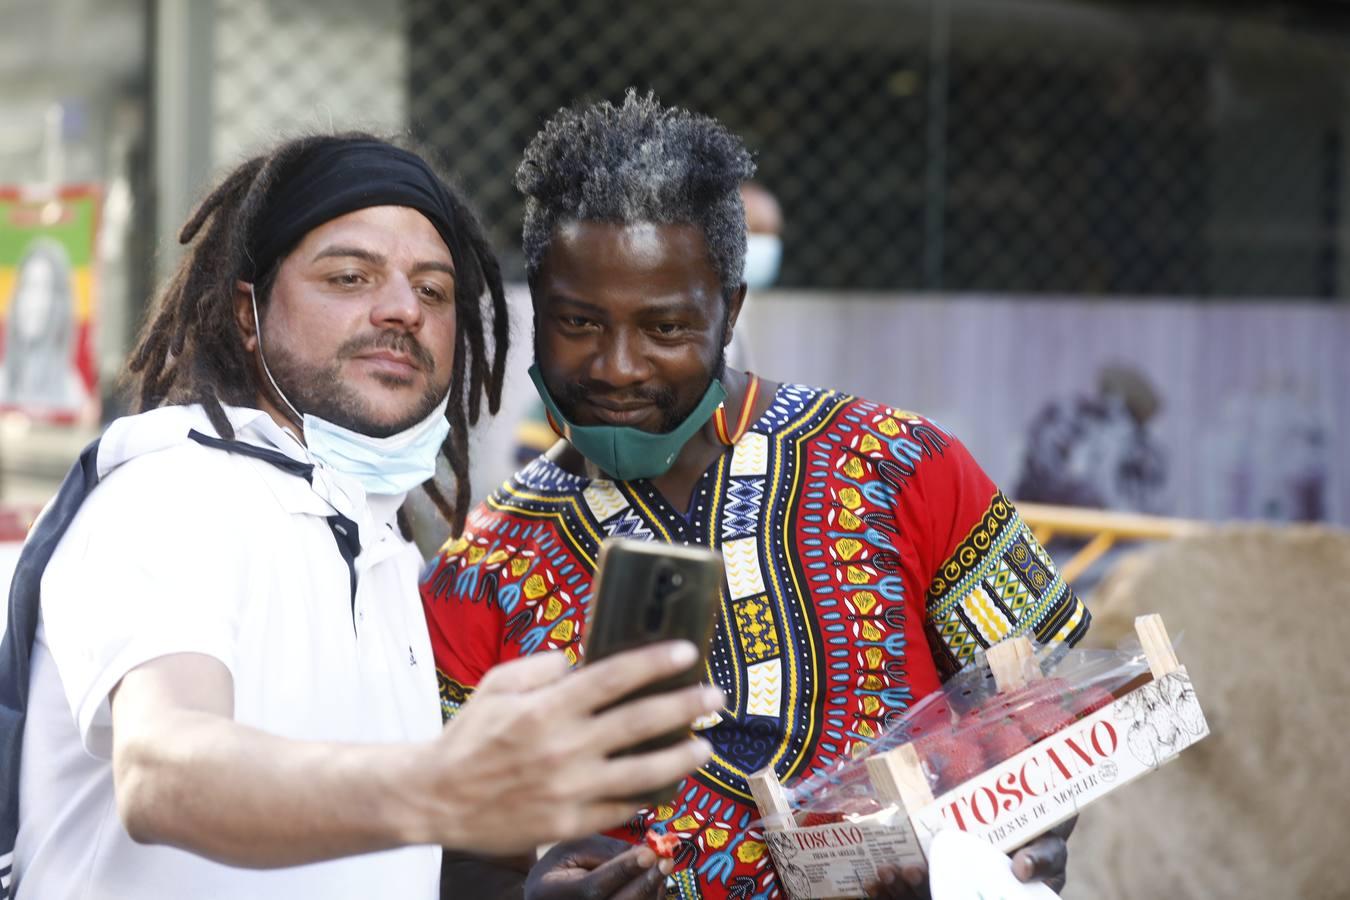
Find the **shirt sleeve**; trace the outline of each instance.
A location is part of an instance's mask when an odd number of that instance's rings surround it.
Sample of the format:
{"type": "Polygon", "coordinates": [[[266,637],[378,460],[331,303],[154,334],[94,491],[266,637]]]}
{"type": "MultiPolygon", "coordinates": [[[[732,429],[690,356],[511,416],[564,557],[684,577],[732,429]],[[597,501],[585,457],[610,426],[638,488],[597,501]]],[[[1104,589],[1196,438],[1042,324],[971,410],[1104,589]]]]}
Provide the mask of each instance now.
{"type": "Polygon", "coordinates": [[[435,659],[443,719],[448,722],[468,698],[487,671],[502,660],[503,633],[506,626],[498,590],[502,560],[494,558],[494,547],[469,528],[462,537],[451,539],[425,569],[421,582],[421,594],[435,659]]]}
{"type": "Polygon", "coordinates": [[[41,612],[44,638],[56,664],[67,699],[87,752],[106,759],[112,755],[109,695],[128,671],[150,660],[170,654],[199,653],[214,657],[234,673],[237,655],[236,636],[249,570],[229,509],[239,501],[229,496],[228,477],[222,477],[221,461],[208,458],[209,451],[182,446],[129,461],[108,475],[85,501],[50,560],[41,583],[41,612]]]}
{"type": "Polygon", "coordinates": [[[903,477],[896,495],[895,513],[901,533],[911,537],[905,544],[906,560],[923,584],[923,611],[930,649],[941,678],[949,677],[970,661],[976,652],[1010,636],[1026,634],[1041,642],[1060,641],[1075,643],[1085,634],[1091,619],[1088,610],[1065,581],[1006,496],[996,486],[961,442],[930,421],[915,417],[904,425],[911,475],[903,477]]]}

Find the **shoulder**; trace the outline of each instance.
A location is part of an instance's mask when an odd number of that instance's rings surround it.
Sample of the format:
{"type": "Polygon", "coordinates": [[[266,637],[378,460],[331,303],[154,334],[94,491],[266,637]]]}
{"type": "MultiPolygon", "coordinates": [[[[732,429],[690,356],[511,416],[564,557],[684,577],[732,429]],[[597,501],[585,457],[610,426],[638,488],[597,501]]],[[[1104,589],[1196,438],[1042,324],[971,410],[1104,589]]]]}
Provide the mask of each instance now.
{"type": "Polygon", "coordinates": [[[185,442],[145,453],[124,462],[104,475],[75,512],[58,544],[44,578],[44,593],[54,588],[53,573],[99,572],[144,573],[150,564],[161,575],[203,571],[205,566],[226,580],[245,567],[249,555],[273,530],[259,526],[268,519],[266,510],[277,507],[260,481],[223,453],[185,442]]]}
{"type": "Polygon", "coordinates": [[[751,430],[770,433],[791,430],[826,416],[853,398],[843,392],[786,382],[778,385],[770,399],[768,409],[757,421],[751,430]]]}
{"type": "Polygon", "coordinates": [[[807,418],[821,418],[836,424],[833,430],[850,431],[880,430],[879,437],[894,438],[911,429],[916,429],[922,434],[933,431],[947,439],[951,438],[950,433],[936,421],[907,408],[878,402],[839,390],[792,383],[779,385],[760,424],[772,429],[807,418]]]}
{"type": "Polygon", "coordinates": [[[251,479],[232,471],[234,463],[204,448],[186,445],[165,448],[129,460],[104,476],[75,512],[58,545],[47,574],[64,566],[111,572],[115,567],[136,566],[135,560],[158,560],[157,565],[209,565],[222,572],[239,569],[252,546],[270,499],[250,487],[251,479]]]}
{"type": "Polygon", "coordinates": [[[557,464],[547,455],[541,455],[514,473],[492,497],[499,499],[514,493],[531,492],[561,495],[574,494],[583,490],[591,482],[588,478],[568,471],[557,464]]]}
{"type": "Polygon", "coordinates": [[[327,508],[314,497],[306,479],[261,460],[201,444],[190,436],[195,429],[185,427],[175,433],[147,438],[145,433],[129,435],[110,428],[101,441],[98,452],[100,479],[81,506],[71,527],[97,527],[102,539],[110,539],[109,524],[129,534],[141,533],[171,540],[178,534],[193,533],[199,541],[211,541],[213,536],[236,543],[241,534],[254,532],[253,526],[272,513],[279,515],[327,508]]]}
{"type": "Polygon", "coordinates": [[[891,481],[901,476],[907,479],[979,468],[963,443],[938,421],[905,407],[880,402],[838,391],[786,384],[776,403],[784,408],[794,407],[798,416],[806,416],[816,409],[815,418],[819,419],[815,432],[822,442],[837,452],[834,461],[852,477],[878,476],[891,481]]]}
{"type": "Polygon", "coordinates": [[[204,504],[232,505],[250,499],[251,488],[262,488],[261,482],[248,474],[248,460],[197,443],[185,437],[181,442],[145,453],[121,463],[101,477],[86,504],[97,506],[118,499],[134,497],[138,506],[151,506],[162,503],[185,508],[199,508],[204,504]]]}
{"type": "Polygon", "coordinates": [[[559,466],[546,456],[540,456],[513,474],[470,513],[466,526],[481,531],[504,527],[567,507],[583,497],[592,481],[584,476],[574,474],[559,466]]]}

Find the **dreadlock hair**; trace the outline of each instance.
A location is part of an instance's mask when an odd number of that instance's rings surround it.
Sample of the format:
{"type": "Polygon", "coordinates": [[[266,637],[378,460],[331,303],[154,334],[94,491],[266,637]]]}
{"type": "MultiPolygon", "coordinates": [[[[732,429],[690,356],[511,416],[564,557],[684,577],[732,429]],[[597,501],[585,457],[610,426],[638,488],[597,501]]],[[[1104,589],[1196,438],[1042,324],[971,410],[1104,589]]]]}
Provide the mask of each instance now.
{"type": "MultiPolygon", "coordinates": [[[[233,314],[236,285],[250,270],[249,237],[275,188],[314,150],[348,142],[383,140],[362,132],[297,137],[240,164],[200,203],[179,234],[179,242],[189,247],[143,326],[123,377],[136,413],[168,404],[201,404],[217,432],[227,439],[235,435],[221,404],[255,406],[261,386],[233,314]]],[[[508,343],[508,315],[499,264],[473,212],[455,190],[449,189],[457,245],[450,248],[456,269],[455,290],[456,327],[453,372],[446,415],[451,427],[441,449],[456,480],[453,506],[431,479],[422,486],[438,511],[457,534],[463,527],[469,500],[468,430],[478,420],[484,398],[491,414],[499,410],[508,343]],[[485,334],[491,329],[490,356],[485,334]]],[[[257,274],[253,289],[259,305],[264,309],[285,253],[267,272],[257,274]]]]}
{"type": "Polygon", "coordinates": [[[693,224],[701,229],[712,263],[721,281],[724,299],[732,296],[742,279],[746,242],[745,213],[738,186],[754,174],[755,166],[742,141],[714,119],[679,108],[663,106],[652,92],[642,96],[630,87],[621,106],[603,101],[578,110],[560,109],[531,142],[516,173],[515,185],[526,198],[522,243],[528,275],[533,279],[548,252],[557,224],[567,221],[597,221],[617,223],[693,224]]]}

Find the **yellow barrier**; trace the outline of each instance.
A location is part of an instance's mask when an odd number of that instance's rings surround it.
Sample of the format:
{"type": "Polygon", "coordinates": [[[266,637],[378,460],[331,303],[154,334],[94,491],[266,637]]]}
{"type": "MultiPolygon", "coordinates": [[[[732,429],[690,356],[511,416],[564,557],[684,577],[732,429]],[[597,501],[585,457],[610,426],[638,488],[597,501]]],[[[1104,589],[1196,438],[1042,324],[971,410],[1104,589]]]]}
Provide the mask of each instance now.
{"type": "Polygon", "coordinates": [[[1061,567],[1062,578],[1071,583],[1109,550],[1119,540],[1153,540],[1172,539],[1206,532],[1211,527],[1204,522],[1134,513],[1032,503],[1016,503],[1018,511],[1038,541],[1044,545],[1056,536],[1087,537],[1089,542],[1061,567]]]}

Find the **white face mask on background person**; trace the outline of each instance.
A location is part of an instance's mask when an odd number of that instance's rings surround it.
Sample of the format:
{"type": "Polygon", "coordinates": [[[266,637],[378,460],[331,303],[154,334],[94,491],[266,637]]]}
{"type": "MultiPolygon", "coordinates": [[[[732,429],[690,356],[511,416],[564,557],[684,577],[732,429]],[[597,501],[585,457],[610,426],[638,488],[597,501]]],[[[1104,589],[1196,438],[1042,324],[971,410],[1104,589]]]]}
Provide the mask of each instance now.
{"type": "Polygon", "coordinates": [[[782,244],[780,236],[768,234],[748,234],[743,279],[750,290],[763,290],[773,285],[778,277],[782,254],[782,244]]]}
{"type": "Polygon", "coordinates": [[[435,476],[437,454],[451,429],[445,414],[449,401],[449,394],[422,420],[401,432],[381,438],[360,433],[296,409],[272,376],[265,356],[255,294],[250,286],[258,347],[258,354],[268,379],[276,393],[301,423],[306,447],[310,456],[321,464],[357,480],[369,495],[394,495],[407,492],[435,476]]]}

